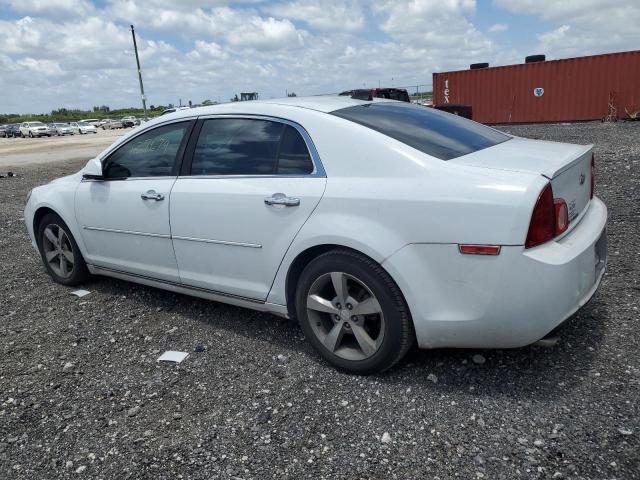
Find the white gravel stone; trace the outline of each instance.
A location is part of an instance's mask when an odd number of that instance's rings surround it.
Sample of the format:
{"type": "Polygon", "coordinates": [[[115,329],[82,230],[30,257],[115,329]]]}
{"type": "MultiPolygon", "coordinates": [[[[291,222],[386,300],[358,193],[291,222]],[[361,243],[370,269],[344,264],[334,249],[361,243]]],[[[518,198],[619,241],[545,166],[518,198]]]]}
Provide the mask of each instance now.
{"type": "Polygon", "coordinates": [[[482,365],[483,364],[486,362],[486,358],[482,355],[481,354],[477,354],[472,357],[473,362],[476,364],[482,365]]]}
{"type": "Polygon", "coordinates": [[[389,433],[388,432],[384,432],[381,438],[381,442],[385,444],[392,442],[391,441],[391,437],[389,433]]]}
{"type": "Polygon", "coordinates": [[[280,363],[284,364],[289,362],[289,357],[285,355],[281,354],[280,353],[277,357],[277,359],[280,363]]]}

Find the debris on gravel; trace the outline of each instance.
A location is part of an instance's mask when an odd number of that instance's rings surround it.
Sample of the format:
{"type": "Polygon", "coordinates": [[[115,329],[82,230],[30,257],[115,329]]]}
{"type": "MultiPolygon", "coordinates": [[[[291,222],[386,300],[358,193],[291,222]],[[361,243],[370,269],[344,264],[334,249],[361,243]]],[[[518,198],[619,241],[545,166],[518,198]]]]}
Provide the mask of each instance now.
{"type": "Polygon", "coordinates": [[[92,292],[85,300],[70,296],[70,288],[51,282],[26,234],[22,216],[25,197],[32,187],[78,170],[87,160],[10,167],[17,176],[0,184],[0,478],[13,480],[90,478],[145,479],[395,479],[424,478],[629,480],[640,478],[640,317],[640,123],[594,124],[504,126],[512,134],[534,138],[596,145],[597,193],[608,206],[609,265],[607,274],[597,295],[556,332],[561,340],[554,348],[529,347],[481,352],[486,361],[480,369],[471,357],[477,352],[458,349],[412,350],[400,364],[383,374],[368,377],[350,376],[331,368],[315,353],[295,323],[269,315],[98,276],[81,287],[92,292]],[[196,351],[180,364],[166,364],[155,361],[165,350],[196,351]]]}
{"type": "Polygon", "coordinates": [[[477,354],[473,355],[472,359],[475,364],[481,365],[485,363],[486,362],[486,358],[482,355],[480,354],[477,354]]]}

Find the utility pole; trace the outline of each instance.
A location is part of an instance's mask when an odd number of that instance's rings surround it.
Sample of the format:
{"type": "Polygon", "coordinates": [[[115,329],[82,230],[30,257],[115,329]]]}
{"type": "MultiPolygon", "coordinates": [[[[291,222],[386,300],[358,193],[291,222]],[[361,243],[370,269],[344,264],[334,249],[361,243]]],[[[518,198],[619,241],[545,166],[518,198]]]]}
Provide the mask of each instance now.
{"type": "Polygon", "coordinates": [[[139,79],[139,83],[140,87],[142,101],[144,116],[145,119],[147,117],[146,108],[146,97],[144,93],[143,81],[142,80],[141,70],[138,53],[135,33],[133,24],[131,26],[131,30],[133,41],[136,60],[139,79]]]}

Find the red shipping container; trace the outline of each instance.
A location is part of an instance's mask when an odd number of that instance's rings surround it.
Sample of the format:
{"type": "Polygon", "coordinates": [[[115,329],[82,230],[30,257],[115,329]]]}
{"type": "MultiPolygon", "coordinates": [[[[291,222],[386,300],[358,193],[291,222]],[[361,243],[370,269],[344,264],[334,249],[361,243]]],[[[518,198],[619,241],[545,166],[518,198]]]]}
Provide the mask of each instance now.
{"type": "Polygon", "coordinates": [[[433,94],[434,106],[447,103],[472,105],[474,121],[488,124],[600,120],[610,114],[609,101],[617,108],[617,118],[628,118],[625,107],[631,112],[640,110],[640,50],[634,51],[497,67],[439,73],[433,73],[433,94]]]}

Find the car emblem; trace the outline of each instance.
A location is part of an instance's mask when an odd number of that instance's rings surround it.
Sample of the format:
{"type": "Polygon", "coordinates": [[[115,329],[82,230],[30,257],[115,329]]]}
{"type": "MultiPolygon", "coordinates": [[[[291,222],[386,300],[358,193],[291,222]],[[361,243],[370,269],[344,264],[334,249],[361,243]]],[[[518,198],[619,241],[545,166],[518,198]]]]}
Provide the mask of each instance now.
{"type": "Polygon", "coordinates": [[[586,178],[584,173],[581,173],[579,179],[579,184],[582,185],[584,184],[586,178]]]}

